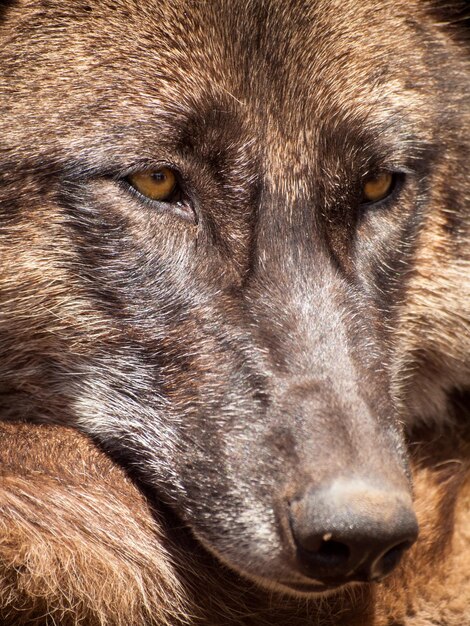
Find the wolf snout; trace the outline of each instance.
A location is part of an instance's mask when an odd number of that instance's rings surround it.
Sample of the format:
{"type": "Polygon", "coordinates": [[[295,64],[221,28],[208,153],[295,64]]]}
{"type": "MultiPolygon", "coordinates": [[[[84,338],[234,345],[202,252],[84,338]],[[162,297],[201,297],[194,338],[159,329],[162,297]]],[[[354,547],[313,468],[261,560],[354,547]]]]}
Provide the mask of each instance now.
{"type": "Polygon", "coordinates": [[[311,487],[290,503],[289,518],[297,566],[301,573],[326,585],[334,586],[354,581],[377,581],[391,572],[399,562],[403,554],[415,541],[418,535],[418,526],[410,495],[406,490],[400,491],[395,488],[381,488],[361,480],[350,479],[336,481],[325,487],[311,487]]]}

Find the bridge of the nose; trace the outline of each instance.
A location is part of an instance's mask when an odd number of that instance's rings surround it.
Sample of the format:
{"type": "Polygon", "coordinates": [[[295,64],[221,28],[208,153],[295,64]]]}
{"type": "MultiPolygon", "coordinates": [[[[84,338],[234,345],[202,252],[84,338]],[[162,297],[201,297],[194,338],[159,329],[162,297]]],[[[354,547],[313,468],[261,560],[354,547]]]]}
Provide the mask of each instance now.
{"type": "MultiPolygon", "coordinates": [[[[299,574],[340,585],[350,579],[367,580],[379,578],[392,569],[417,536],[417,525],[412,506],[402,434],[395,419],[390,399],[384,342],[380,340],[379,314],[334,258],[319,219],[319,207],[314,207],[315,193],[310,206],[305,194],[290,195],[288,185],[284,195],[266,193],[260,204],[253,254],[255,260],[245,295],[253,321],[251,328],[271,370],[272,398],[269,416],[289,443],[275,447],[282,459],[278,466],[285,468],[284,500],[277,512],[280,519],[289,518],[286,545],[299,574]],[[364,479],[351,479],[363,475],[364,479]]],[[[272,446],[271,431],[265,440],[272,446]]]]}

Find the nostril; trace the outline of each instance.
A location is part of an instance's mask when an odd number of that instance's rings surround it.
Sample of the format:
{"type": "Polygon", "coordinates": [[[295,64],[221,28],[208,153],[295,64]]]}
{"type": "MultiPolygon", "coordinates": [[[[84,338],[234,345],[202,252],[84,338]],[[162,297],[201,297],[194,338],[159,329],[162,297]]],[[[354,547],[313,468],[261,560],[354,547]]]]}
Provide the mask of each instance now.
{"type": "Polygon", "coordinates": [[[313,549],[303,546],[298,545],[298,550],[301,552],[311,560],[315,559],[317,566],[324,567],[336,568],[345,565],[349,559],[350,555],[350,549],[346,544],[333,540],[321,540],[317,548],[313,549]]]}
{"type": "Polygon", "coordinates": [[[374,564],[373,569],[374,573],[372,578],[382,578],[391,572],[398,564],[405,551],[412,545],[412,542],[406,541],[398,544],[390,549],[374,564]]]}

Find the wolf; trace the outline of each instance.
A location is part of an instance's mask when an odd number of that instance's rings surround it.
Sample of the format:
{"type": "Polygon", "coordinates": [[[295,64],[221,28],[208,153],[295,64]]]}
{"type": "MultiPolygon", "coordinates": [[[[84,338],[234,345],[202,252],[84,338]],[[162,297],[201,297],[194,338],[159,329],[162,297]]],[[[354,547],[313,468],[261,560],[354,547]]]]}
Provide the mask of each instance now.
{"type": "Polygon", "coordinates": [[[465,419],[470,378],[469,179],[470,123],[468,37],[465,26],[465,4],[430,1],[239,0],[204,2],[13,0],[1,3],[0,244],[2,263],[0,286],[0,411],[1,419],[66,424],[88,435],[191,532],[198,544],[248,583],[298,600],[380,581],[396,567],[418,535],[406,439],[421,429],[458,428],[465,419]]]}

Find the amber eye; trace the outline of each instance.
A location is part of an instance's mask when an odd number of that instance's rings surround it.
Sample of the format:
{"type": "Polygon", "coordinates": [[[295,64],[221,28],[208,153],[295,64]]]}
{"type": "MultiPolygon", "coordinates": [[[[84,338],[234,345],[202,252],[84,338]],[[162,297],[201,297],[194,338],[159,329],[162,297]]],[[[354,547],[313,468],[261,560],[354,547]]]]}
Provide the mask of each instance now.
{"type": "Polygon", "coordinates": [[[173,200],[177,186],[177,180],[174,171],[167,167],[163,167],[160,169],[152,171],[140,172],[130,175],[128,178],[129,183],[140,193],[151,200],[164,202],[173,200]]]}
{"type": "Polygon", "coordinates": [[[387,197],[393,191],[395,180],[394,174],[389,172],[385,172],[380,172],[368,178],[363,182],[362,193],[362,203],[375,203],[387,197]]]}

